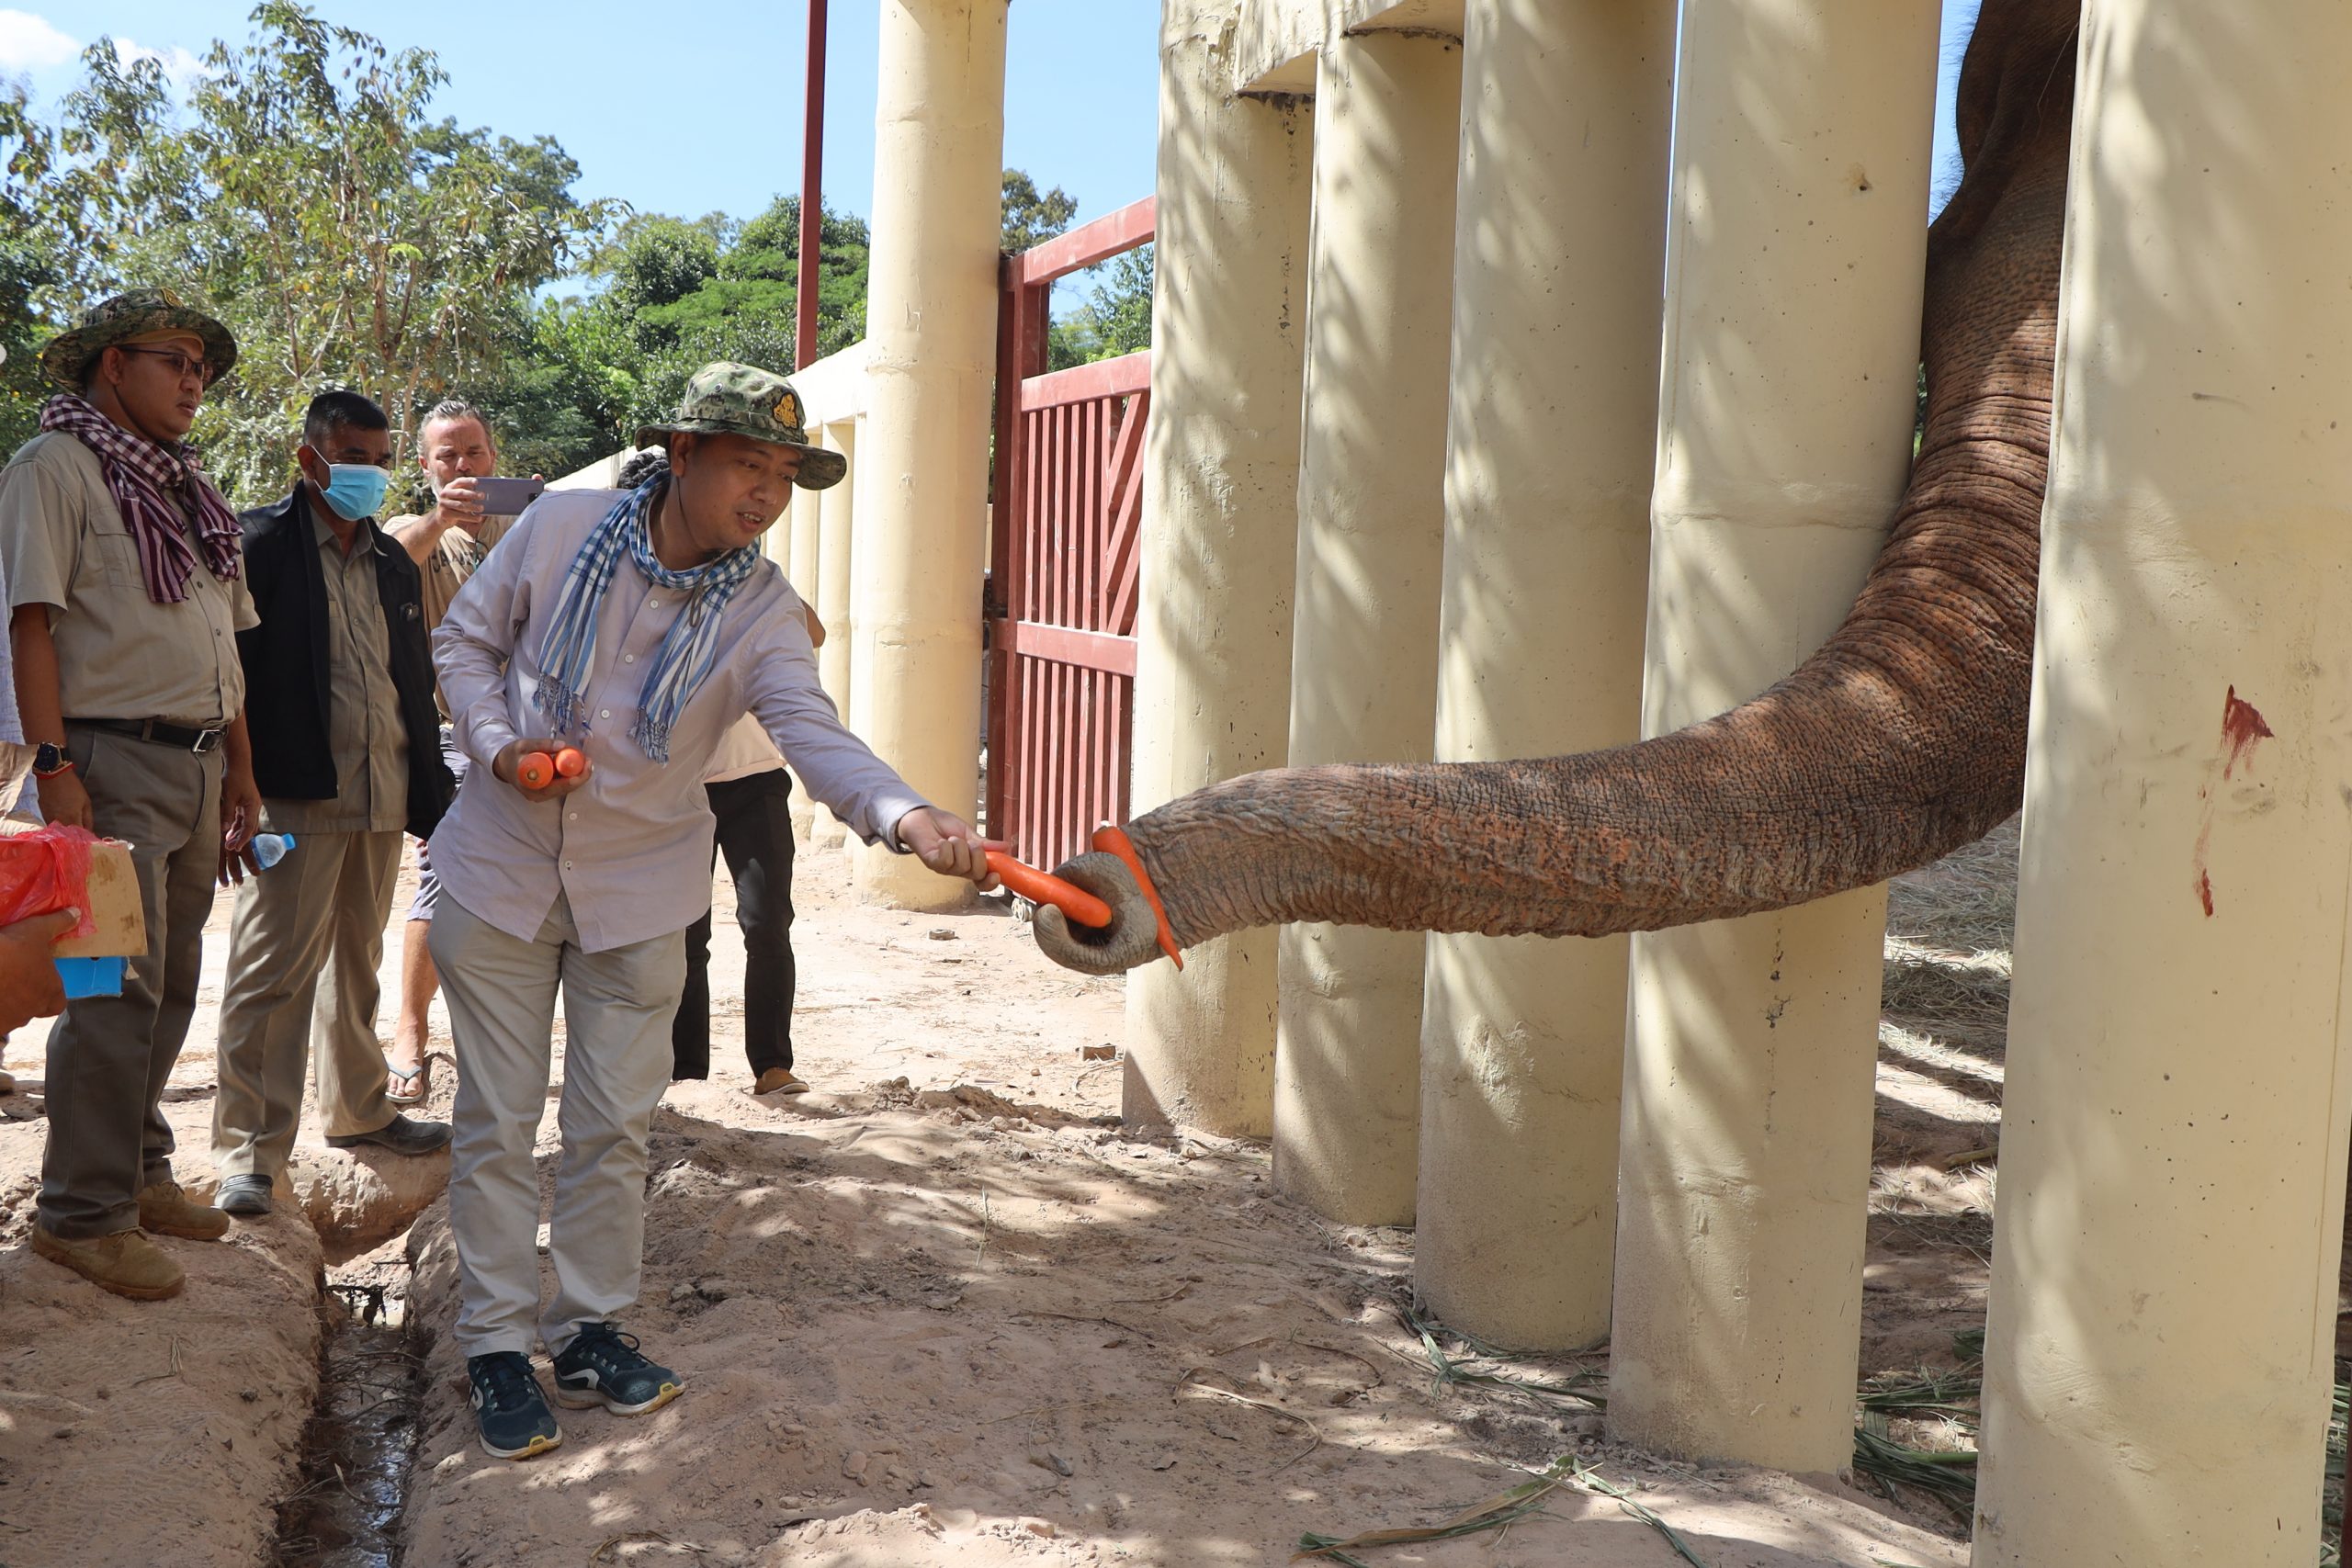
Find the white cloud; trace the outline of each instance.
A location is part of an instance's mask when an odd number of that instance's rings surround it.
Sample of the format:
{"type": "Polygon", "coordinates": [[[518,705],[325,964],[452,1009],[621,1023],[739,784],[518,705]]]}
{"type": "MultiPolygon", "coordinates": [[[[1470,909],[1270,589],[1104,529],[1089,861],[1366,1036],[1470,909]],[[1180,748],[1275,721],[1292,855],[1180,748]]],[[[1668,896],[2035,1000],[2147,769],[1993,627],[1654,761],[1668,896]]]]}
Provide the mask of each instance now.
{"type": "Polygon", "coordinates": [[[118,58],[124,69],[141,60],[153,59],[175,85],[184,87],[204,73],[201,59],[185,48],[175,45],[162,49],[150,48],[127,39],[116,39],[115,45],[118,58]]]}
{"type": "Polygon", "coordinates": [[[65,63],[76,58],[82,45],[38,15],[16,9],[0,9],[0,69],[24,71],[46,69],[65,63]]]}

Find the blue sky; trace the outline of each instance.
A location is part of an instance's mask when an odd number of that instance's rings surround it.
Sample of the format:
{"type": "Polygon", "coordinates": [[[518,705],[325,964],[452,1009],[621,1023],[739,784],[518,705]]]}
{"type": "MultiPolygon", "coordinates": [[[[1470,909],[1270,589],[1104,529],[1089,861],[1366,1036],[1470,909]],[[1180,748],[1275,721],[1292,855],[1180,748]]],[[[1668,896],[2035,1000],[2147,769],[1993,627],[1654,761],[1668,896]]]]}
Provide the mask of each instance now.
{"type": "MultiPolygon", "coordinates": [[[[577,0],[549,27],[544,6],[417,0],[402,6],[314,0],[315,11],[399,45],[432,49],[452,78],[437,99],[446,114],[514,136],[553,135],[582,167],[578,191],[691,218],[714,209],[746,217],[799,184],[806,0],[686,9],[676,25],[639,6],[577,0]]],[[[1096,216],[1150,193],[1156,133],[1158,0],[1012,0],[1007,87],[1006,163],[1076,197],[1081,219],[1096,216]]],[[[244,39],[249,0],[48,0],[0,10],[0,73],[28,78],[45,100],[74,78],[75,48],[105,35],[188,66],[214,38],[244,39]]],[[[872,0],[836,0],[831,8],[824,189],[829,205],[862,214],[870,211],[877,8],[872,0]]],[[[1951,168],[1950,81],[1976,0],[1945,0],[1945,44],[1938,119],[1938,170],[1951,168]]]]}

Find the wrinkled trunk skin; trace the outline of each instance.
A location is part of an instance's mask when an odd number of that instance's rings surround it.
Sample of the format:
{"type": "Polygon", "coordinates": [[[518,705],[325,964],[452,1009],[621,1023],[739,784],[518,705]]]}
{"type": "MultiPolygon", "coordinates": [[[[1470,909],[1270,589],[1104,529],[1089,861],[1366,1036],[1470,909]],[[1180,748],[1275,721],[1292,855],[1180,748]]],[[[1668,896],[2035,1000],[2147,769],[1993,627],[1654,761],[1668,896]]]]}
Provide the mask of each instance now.
{"type": "MultiPolygon", "coordinates": [[[[1491,763],[1311,767],[1256,773],[1187,795],[1128,825],[1180,945],[1268,922],[1315,921],[1483,934],[1598,935],[1708,920],[1793,905],[1887,879],[1977,838],[2018,807],[2021,795],[2041,513],[2047,473],[2058,283],[2078,7],[2068,0],[1985,0],[1963,66],[1956,114],[1966,177],[1930,231],[1923,327],[1928,399],[1923,445],[1884,547],[1842,627],[1790,677],[1739,708],[1657,739],[1585,755],[1491,763]]],[[[1118,919],[1100,933],[1041,917],[1040,944],[1069,966],[1109,973],[1156,956],[1151,919],[1124,867],[1103,855],[1083,855],[1061,874],[1112,898],[1118,919]]]]}

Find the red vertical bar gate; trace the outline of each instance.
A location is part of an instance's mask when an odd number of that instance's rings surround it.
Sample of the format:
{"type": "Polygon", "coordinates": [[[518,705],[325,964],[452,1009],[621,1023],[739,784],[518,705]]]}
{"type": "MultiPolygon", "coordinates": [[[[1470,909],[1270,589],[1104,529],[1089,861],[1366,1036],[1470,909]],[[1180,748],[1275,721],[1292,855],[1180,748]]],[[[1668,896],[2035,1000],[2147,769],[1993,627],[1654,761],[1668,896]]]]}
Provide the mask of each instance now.
{"type": "Polygon", "coordinates": [[[987,829],[1025,861],[1049,867],[1082,849],[1097,822],[1125,818],[1127,809],[1144,440],[1148,414],[1149,351],[1046,374],[1049,297],[1054,279],[1149,243],[1155,232],[1155,201],[1148,198],[1002,262],[989,588],[987,829]]]}

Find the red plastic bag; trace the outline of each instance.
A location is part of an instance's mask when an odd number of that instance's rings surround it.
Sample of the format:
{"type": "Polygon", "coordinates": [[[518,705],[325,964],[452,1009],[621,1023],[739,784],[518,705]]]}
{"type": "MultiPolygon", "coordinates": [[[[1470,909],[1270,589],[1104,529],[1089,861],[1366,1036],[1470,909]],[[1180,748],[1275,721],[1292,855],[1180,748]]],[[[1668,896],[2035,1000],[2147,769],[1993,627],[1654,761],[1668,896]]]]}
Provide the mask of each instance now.
{"type": "Polygon", "coordinates": [[[81,909],[81,920],[69,935],[87,936],[96,929],[88,908],[87,882],[94,847],[99,837],[82,828],[51,824],[27,833],[0,837],[0,927],[38,915],[67,908],[81,909]]]}

